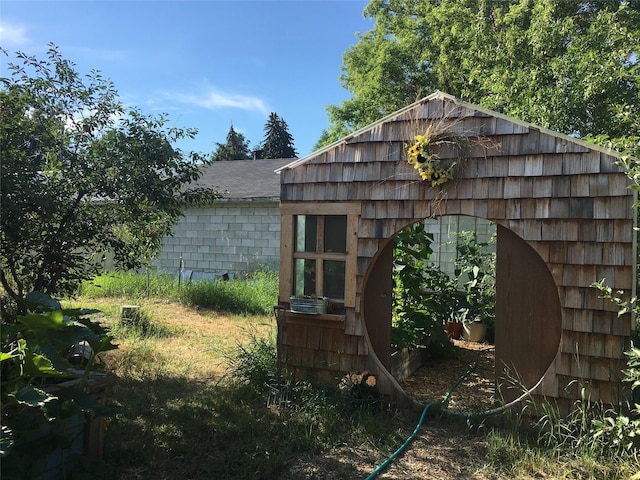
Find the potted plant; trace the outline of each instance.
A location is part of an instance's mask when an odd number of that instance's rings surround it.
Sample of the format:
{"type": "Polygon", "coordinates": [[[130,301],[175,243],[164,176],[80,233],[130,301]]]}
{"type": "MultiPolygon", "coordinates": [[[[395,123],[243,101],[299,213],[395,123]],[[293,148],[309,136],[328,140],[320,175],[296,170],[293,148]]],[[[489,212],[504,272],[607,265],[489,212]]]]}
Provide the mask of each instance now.
{"type": "Polygon", "coordinates": [[[461,311],[464,325],[463,338],[468,341],[479,342],[484,340],[489,330],[493,331],[493,327],[495,319],[495,254],[483,250],[489,243],[478,243],[475,232],[459,232],[460,240],[457,247],[456,274],[463,287],[464,294],[461,311]]]}

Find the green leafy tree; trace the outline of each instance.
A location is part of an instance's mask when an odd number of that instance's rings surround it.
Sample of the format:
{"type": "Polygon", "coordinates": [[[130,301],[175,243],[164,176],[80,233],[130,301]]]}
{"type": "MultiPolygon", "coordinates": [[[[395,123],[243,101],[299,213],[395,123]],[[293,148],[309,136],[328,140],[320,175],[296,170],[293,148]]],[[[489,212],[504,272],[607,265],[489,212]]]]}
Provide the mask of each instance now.
{"type": "Polygon", "coordinates": [[[286,122],[274,112],[271,112],[264,128],[265,135],[260,152],[261,158],[273,159],[282,158],[295,158],[297,153],[294,147],[294,140],[288,130],[288,126],[286,122]]]}
{"type": "Polygon", "coordinates": [[[1,79],[0,100],[0,187],[1,191],[0,216],[1,233],[0,282],[6,294],[19,304],[19,310],[24,312],[24,296],[33,290],[51,294],[66,294],[74,292],[81,281],[91,278],[100,270],[103,256],[113,252],[116,266],[127,269],[140,267],[158,251],[163,236],[169,234],[184,205],[212,201],[218,194],[210,189],[187,189],[186,185],[198,179],[204,159],[194,152],[186,156],[171,144],[178,140],[195,136],[196,131],[191,129],[165,128],[167,117],[147,117],[137,110],[125,111],[112,84],[95,71],[83,78],[76,71],[73,64],[62,57],[57,47],[51,45],[45,61],[17,52],[17,62],[8,64],[9,77],[1,79]]]}
{"type": "Polygon", "coordinates": [[[569,0],[372,0],[365,10],[365,15],[375,20],[374,29],[360,36],[358,43],[345,52],[340,82],[353,96],[341,104],[327,106],[330,123],[317,147],[330,143],[345,132],[360,128],[436,90],[444,91],[464,100],[558,131],[579,136],[606,134],[613,138],[639,134],[640,130],[637,119],[640,113],[640,70],[638,53],[640,49],[640,1],[601,0],[592,2],[569,0]]]}
{"type": "Polygon", "coordinates": [[[216,143],[216,150],[213,154],[213,161],[247,160],[252,158],[251,152],[249,146],[249,142],[242,133],[236,131],[231,124],[225,143],[216,143]]]}

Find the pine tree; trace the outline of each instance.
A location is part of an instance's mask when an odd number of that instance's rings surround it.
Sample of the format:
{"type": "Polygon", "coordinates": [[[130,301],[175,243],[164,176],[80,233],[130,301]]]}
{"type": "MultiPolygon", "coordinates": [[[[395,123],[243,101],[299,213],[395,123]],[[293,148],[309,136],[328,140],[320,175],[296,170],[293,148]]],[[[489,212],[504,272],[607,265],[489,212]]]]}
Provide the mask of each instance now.
{"type": "Polygon", "coordinates": [[[261,154],[261,158],[295,158],[297,155],[294,145],[293,138],[288,130],[288,126],[285,121],[274,112],[269,115],[268,120],[264,127],[265,135],[262,145],[261,154]]]}
{"type": "Polygon", "coordinates": [[[246,160],[251,159],[252,157],[249,146],[249,142],[242,133],[235,131],[233,125],[231,125],[224,144],[216,142],[217,149],[213,154],[213,161],[246,160]]]}

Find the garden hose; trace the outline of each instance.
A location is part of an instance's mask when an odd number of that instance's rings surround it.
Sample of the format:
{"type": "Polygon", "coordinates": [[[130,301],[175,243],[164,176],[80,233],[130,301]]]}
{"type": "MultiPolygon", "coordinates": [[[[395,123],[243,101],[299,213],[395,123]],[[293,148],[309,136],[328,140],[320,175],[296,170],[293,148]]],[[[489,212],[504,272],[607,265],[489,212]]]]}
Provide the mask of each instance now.
{"type": "Polygon", "coordinates": [[[419,420],[413,432],[398,449],[375,469],[366,479],[367,480],[373,479],[385,469],[411,442],[415,437],[420,429],[428,411],[433,407],[447,407],[452,392],[461,384],[463,380],[475,370],[478,364],[480,355],[482,351],[479,351],[472,366],[453,384],[440,401],[436,402],[431,402],[425,405],[419,420]]]}

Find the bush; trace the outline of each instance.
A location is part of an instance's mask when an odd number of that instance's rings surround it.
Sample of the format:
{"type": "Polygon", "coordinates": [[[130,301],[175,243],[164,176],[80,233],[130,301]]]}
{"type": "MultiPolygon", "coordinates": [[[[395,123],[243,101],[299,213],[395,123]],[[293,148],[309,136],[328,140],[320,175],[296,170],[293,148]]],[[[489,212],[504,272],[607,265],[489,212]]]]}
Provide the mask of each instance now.
{"type": "Polygon", "coordinates": [[[90,393],[91,371],[101,366],[93,361],[99,353],[116,348],[106,330],[87,317],[96,311],[77,309],[63,309],[58,301],[42,293],[32,292],[25,297],[29,313],[17,317],[16,324],[2,323],[1,379],[1,401],[2,427],[0,438],[2,457],[2,478],[35,478],[53,462],[56,470],[63,472],[72,467],[72,453],[83,453],[82,440],[77,438],[84,433],[85,412],[106,413],[104,407],[90,393]],[[75,436],[69,435],[70,428],[75,436]]]}

